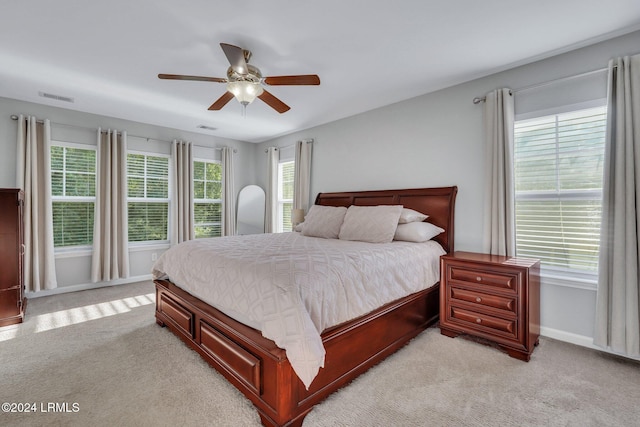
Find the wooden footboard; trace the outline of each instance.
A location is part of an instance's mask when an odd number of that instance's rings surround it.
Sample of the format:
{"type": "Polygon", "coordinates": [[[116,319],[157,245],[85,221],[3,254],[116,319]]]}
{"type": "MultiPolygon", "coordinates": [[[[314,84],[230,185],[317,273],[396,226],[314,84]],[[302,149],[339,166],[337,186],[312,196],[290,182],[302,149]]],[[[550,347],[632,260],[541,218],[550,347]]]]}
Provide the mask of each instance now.
{"type": "Polygon", "coordinates": [[[286,357],[285,351],[276,346],[274,342],[263,337],[260,332],[236,321],[165,280],[156,280],[156,322],[167,327],[200,355],[252,401],[256,407],[265,426],[300,426],[305,416],[313,406],[401,347],[438,319],[439,289],[437,285],[386,305],[367,315],[325,331],[322,335],[323,343],[326,351],[325,364],[307,391],[298,378],[286,357]]]}

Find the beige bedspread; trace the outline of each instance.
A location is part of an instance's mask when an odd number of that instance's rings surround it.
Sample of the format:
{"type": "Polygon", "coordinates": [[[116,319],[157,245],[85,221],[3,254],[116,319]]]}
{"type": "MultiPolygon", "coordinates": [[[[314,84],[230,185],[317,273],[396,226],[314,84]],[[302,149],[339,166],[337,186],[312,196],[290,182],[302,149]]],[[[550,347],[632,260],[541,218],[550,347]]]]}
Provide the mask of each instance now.
{"type": "Polygon", "coordinates": [[[431,286],[439,280],[439,256],[445,253],[441,246],[433,241],[422,243],[398,242],[379,244],[307,237],[295,232],[200,239],[181,243],[162,254],[153,267],[154,278],[168,278],[178,286],[229,315],[261,331],[263,335],[285,350],[292,367],[307,388],[323,365],[325,352],[320,335],[323,330],[365,314],[389,302],[431,286]]]}

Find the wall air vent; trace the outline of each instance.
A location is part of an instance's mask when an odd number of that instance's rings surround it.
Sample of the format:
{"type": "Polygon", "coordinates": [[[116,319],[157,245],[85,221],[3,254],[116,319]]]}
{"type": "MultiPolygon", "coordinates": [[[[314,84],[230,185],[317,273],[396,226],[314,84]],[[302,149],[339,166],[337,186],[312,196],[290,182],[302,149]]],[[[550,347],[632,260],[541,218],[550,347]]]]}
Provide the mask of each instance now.
{"type": "Polygon", "coordinates": [[[65,102],[74,103],[74,98],[43,92],[39,92],[39,96],[47,98],[65,102]]]}
{"type": "Polygon", "coordinates": [[[203,125],[198,125],[197,128],[207,130],[213,131],[217,130],[217,128],[209,126],[203,125]]]}

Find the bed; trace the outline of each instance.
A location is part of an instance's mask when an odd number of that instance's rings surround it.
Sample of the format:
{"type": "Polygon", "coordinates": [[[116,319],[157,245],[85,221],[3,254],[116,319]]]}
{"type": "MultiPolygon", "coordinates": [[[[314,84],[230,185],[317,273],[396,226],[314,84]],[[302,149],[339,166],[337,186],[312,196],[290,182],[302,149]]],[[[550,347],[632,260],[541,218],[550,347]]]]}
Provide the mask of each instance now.
{"type": "MultiPolygon", "coordinates": [[[[225,310],[219,310],[188,291],[166,279],[156,279],[156,323],[165,326],[199,354],[247,397],[256,407],[264,426],[301,426],[305,416],[316,404],[401,347],[426,328],[438,321],[439,295],[437,284],[391,301],[358,317],[324,329],[319,335],[324,354],[321,367],[310,381],[301,379],[299,368],[294,369],[286,351],[273,340],[266,338],[261,331],[235,319],[225,310]]],[[[400,205],[429,215],[427,221],[445,230],[433,238],[445,252],[452,252],[454,239],[454,210],[457,187],[450,187],[334,193],[319,193],[315,205],[335,207],[393,205],[400,205]]],[[[293,240],[297,236],[282,236],[293,240]]]]}

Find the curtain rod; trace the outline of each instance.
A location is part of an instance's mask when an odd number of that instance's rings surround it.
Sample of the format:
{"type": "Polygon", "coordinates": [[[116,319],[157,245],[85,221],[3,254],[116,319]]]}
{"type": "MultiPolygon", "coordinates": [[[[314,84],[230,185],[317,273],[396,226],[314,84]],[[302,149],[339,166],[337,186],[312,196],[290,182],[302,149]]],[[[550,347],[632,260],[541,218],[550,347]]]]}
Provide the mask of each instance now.
{"type": "MultiPolygon", "coordinates": [[[[93,128],[83,126],[52,122],[52,124],[85,130],[94,131],[98,130],[93,128]]],[[[128,136],[136,138],[146,139],[148,141],[152,140],[155,141],[168,143],[172,143],[174,141],[170,141],[130,134],[128,136]]],[[[223,149],[219,147],[213,147],[197,145],[194,144],[194,146],[205,148],[211,148],[220,151],[223,149]]],[[[18,115],[13,115],[9,116],[13,121],[18,120],[18,115]]],[[[44,123],[44,120],[36,120],[37,123],[42,124],[44,123]]],[[[233,152],[237,154],[238,150],[234,148],[233,152]]],[[[106,133],[103,130],[102,133],[106,133]]]]}
{"type": "MultiPolygon", "coordinates": [[[[279,147],[277,146],[272,148],[280,149],[283,149],[291,147],[296,145],[296,143],[292,144],[290,144],[285,146],[279,147]]],[[[314,141],[314,139],[310,138],[312,139],[308,139],[300,140],[300,142],[313,143],[314,141]]],[[[265,149],[265,153],[267,153],[269,149],[265,149]]]]}
{"type": "MultiPolygon", "coordinates": [[[[594,70],[574,75],[568,76],[531,85],[516,89],[511,92],[515,93],[535,89],[549,85],[564,81],[567,81],[582,77],[585,77],[590,75],[608,71],[608,68],[602,68],[600,69],[594,70]]],[[[476,104],[486,101],[486,96],[481,97],[477,97],[473,98],[473,103],[476,104]]]]}

